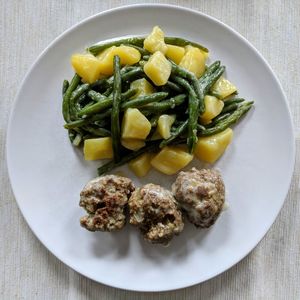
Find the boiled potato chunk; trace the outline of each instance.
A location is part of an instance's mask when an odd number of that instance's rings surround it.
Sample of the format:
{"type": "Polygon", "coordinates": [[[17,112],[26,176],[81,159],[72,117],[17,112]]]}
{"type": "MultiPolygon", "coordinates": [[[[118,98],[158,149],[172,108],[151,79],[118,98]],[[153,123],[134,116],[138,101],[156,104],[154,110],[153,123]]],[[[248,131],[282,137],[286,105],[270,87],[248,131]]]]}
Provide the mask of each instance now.
{"type": "Polygon", "coordinates": [[[115,55],[118,55],[120,58],[121,65],[132,65],[140,61],[141,56],[140,52],[134,48],[129,46],[122,45],[117,47],[115,46],[108,48],[101,52],[97,57],[100,62],[101,73],[107,75],[112,75],[113,73],[113,59],[115,55]]]}
{"type": "Polygon", "coordinates": [[[179,64],[183,57],[185,53],[185,49],[183,47],[167,44],[167,50],[165,55],[177,64],[179,64]]]}
{"type": "Polygon", "coordinates": [[[101,65],[99,61],[96,57],[91,54],[73,54],[71,58],[71,63],[75,71],[83,80],[84,81],[88,83],[92,83],[96,81],[100,76],[101,72],[101,65]]]}
{"type": "Polygon", "coordinates": [[[125,111],[124,116],[122,122],[122,138],[125,139],[138,139],[143,140],[147,137],[150,132],[151,128],[151,124],[149,121],[138,109],[134,108],[129,108],[125,111]]]}
{"type": "Polygon", "coordinates": [[[171,131],[171,127],[174,122],[176,118],[176,116],[174,115],[170,115],[164,114],[159,117],[157,125],[157,130],[161,137],[165,138],[163,139],[167,139],[171,136],[170,129],[171,131]]]}
{"type": "Polygon", "coordinates": [[[154,93],[155,91],[154,87],[144,78],[142,78],[137,80],[136,80],[131,83],[130,86],[131,89],[137,89],[137,93],[131,98],[136,98],[142,96],[148,95],[154,93]]]}
{"type": "Polygon", "coordinates": [[[186,50],[185,54],[179,64],[179,66],[180,66],[193,73],[198,78],[204,73],[205,69],[205,64],[206,58],[202,51],[198,48],[191,46],[186,46],[186,50]]]}
{"type": "Polygon", "coordinates": [[[221,132],[211,136],[205,137],[199,137],[194,153],[198,159],[199,159],[206,162],[213,163],[220,158],[220,157],[224,152],[231,141],[233,136],[233,132],[232,129],[228,128],[227,129],[221,132]]]}
{"type": "Polygon", "coordinates": [[[135,64],[140,61],[141,57],[141,56],[140,52],[136,49],[132,47],[124,45],[120,45],[122,46],[116,47],[115,51],[115,55],[117,55],[120,57],[121,65],[131,65],[135,64]]]}
{"type": "Polygon", "coordinates": [[[167,46],[164,41],[164,32],[157,26],[155,26],[152,31],[146,38],[144,41],[144,48],[150,52],[153,53],[157,51],[159,51],[163,53],[164,55],[167,51],[167,46]]]}
{"type": "Polygon", "coordinates": [[[151,56],[148,61],[144,66],[144,71],[146,74],[156,86],[161,86],[167,83],[171,73],[171,64],[159,50],[152,55],[151,56]]]}
{"type": "Polygon", "coordinates": [[[135,139],[121,139],[121,144],[126,148],[130,150],[136,151],[145,146],[145,142],[143,140],[135,139]]]}
{"type": "Polygon", "coordinates": [[[211,90],[212,93],[218,97],[218,98],[223,99],[227,97],[237,91],[237,89],[235,85],[234,85],[228,80],[222,76],[221,76],[212,87],[211,90]]]}
{"type": "Polygon", "coordinates": [[[84,142],[84,149],[83,147],[84,156],[85,160],[89,160],[108,159],[113,157],[113,154],[112,141],[111,137],[102,137],[104,138],[100,138],[86,139],[84,142]]]}
{"type": "Polygon", "coordinates": [[[153,154],[151,153],[145,153],[135,159],[131,160],[128,165],[129,165],[129,168],[134,172],[136,176],[141,177],[143,177],[147,175],[151,168],[151,159],[153,158],[153,154]]]}
{"type": "Polygon", "coordinates": [[[202,124],[207,124],[214,118],[221,113],[222,110],[224,106],[224,102],[213,96],[206,95],[204,98],[205,110],[205,112],[201,115],[200,120],[202,124]]]}
{"type": "Polygon", "coordinates": [[[174,146],[171,147],[167,146],[162,149],[151,161],[151,165],[156,169],[161,172],[165,174],[170,175],[177,173],[179,170],[183,168],[191,162],[193,158],[193,155],[183,150],[182,148],[174,146]]]}

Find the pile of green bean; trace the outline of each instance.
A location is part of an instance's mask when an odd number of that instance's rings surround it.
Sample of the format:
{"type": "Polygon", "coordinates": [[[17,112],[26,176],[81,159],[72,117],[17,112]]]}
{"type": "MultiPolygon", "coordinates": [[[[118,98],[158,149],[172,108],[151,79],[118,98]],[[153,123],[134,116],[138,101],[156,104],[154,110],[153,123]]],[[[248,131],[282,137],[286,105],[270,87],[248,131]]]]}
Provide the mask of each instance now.
{"type": "MultiPolygon", "coordinates": [[[[76,73],[70,83],[64,79],[62,91],[63,95],[62,111],[66,123],[64,127],[68,130],[70,140],[74,146],[80,146],[84,140],[92,138],[111,136],[113,145],[114,159],[110,162],[98,168],[98,174],[100,175],[109,171],[116,167],[124,164],[146,152],[154,152],[168,145],[181,144],[186,143],[189,151],[193,152],[199,136],[209,136],[220,132],[234,124],[252,107],[253,102],[248,102],[241,98],[234,97],[225,101],[224,107],[221,113],[206,125],[199,124],[199,115],[205,112],[204,96],[210,94],[210,89],[225,71],[225,67],[221,65],[220,61],[216,61],[206,68],[205,73],[198,79],[190,72],[171,61],[172,69],[170,79],[164,86],[156,87],[156,93],[131,99],[138,91],[130,88],[130,82],[144,77],[151,82],[142,69],[149,56],[148,50],[142,49],[144,38],[134,37],[93,46],[87,49],[91,53],[96,55],[108,47],[124,44],[134,47],[141,52],[142,60],[134,66],[127,66],[121,67],[119,56],[114,56],[114,73],[111,77],[99,80],[91,84],[84,83],[76,73]],[[145,146],[137,151],[129,151],[121,146],[121,135],[120,124],[124,111],[128,108],[138,108],[149,120],[153,128],[145,146]],[[151,136],[154,132],[160,114],[167,114],[176,115],[176,119],[171,129],[171,136],[164,140],[152,141],[151,136]]],[[[192,45],[198,47],[204,51],[208,51],[205,47],[180,38],[172,37],[165,37],[166,43],[181,46],[192,45]]]]}

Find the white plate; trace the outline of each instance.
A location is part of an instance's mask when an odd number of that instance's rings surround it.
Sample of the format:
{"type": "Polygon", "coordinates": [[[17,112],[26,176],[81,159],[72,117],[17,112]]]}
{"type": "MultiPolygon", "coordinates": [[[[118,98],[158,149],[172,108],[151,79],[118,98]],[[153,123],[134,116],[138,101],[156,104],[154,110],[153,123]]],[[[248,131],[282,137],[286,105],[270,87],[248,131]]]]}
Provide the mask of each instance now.
{"type": "MultiPolygon", "coordinates": [[[[273,223],[283,203],[290,184],[294,162],[294,142],[291,119],[286,99],[278,81],[264,59],[244,38],[224,24],[206,15],[179,7],[163,5],[138,5],[114,9],[89,18],[63,33],[42,53],[25,78],[16,99],[9,125],[7,141],[7,160],[11,182],[19,207],[32,230],[44,245],[63,262],[83,275],[105,284],[126,289],[144,291],[159,291],[180,288],[202,282],[219,274],[238,262],[254,248],[273,223]],[[96,176],[97,162],[88,163],[83,160],[81,152],[70,145],[63,123],[61,112],[61,87],[63,79],[72,77],[73,72],[69,62],[71,54],[82,50],[98,41],[121,36],[147,34],[156,23],[169,35],[183,37],[203,44],[211,50],[211,60],[220,59],[227,68],[227,76],[237,85],[242,96],[255,100],[255,108],[235,127],[233,143],[216,165],[222,172],[226,184],[229,209],[224,212],[214,226],[208,230],[198,230],[188,224],[183,233],[166,248],[144,242],[136,229],[128,225],[123,231],[116,233],[90,233],[79,226],[79,218],[85,213],[78,205],[80,191],[86,182],[96,176]]],[[[153,172],[145,181],[154,181],[168,187],[173,178],[153,172]]],[[[126,174],[133,176],[125,167],[126,174]]]]}

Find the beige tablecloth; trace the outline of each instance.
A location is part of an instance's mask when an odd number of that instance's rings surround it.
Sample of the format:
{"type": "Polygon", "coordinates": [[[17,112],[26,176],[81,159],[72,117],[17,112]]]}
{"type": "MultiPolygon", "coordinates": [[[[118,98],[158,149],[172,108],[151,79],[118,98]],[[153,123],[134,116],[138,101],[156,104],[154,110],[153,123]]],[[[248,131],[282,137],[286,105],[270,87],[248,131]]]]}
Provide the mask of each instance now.
{"type": "Polygon", "coordinates": [[[300,170],[299,137],[298,128],[300,113],[300,66],[299,62],[300,46],[300,0],[271,0],[267,1],[253,0],[171,1],[147,1],[157,3],[169,3],[189,7],[215,17],[231,26],[248,39],[264,56],[277,74],[287,95],[294,121],[296,134],[297,154],[295,172],[287,199],[275,223],[260,244],[245,259],[225,273],[205,283],[177,291],[161,293],[138,293],[120,290],[101,285],[83,277],[67,267],[46,250],[35,237],[26,224],[16,204],[9,182],[5,160],[5,140],[8,118],[16,92],[25,73],[41,51],[56,37],[72,25],[89,16],[107,9],[123,5],[143,2],[124,0],[98,1],[71,1],[1,0],[0,5],[0,86],[1,90],[0,109],[0,250],[0,299],[150,299],[300,299],[300,233],[299,174],[300,170]]]}

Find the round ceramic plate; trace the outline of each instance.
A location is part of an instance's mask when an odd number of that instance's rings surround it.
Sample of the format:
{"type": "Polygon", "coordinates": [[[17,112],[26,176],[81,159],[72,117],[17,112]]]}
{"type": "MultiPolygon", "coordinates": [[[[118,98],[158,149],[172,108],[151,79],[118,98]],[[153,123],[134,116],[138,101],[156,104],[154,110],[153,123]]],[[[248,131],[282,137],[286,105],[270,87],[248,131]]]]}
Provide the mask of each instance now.
{"type": "MultiPolygon", "coordinates": [[[[63,262],[80,273],[94,280],[112,286],[126,289],[144,291],[158,291],[176,289],[202,282],[219,274],[237,263],[254,248],[270,227],[278,214],[289,188],[294,164],[294,142],[291,119],[286,99],[278,81],[265,60],[244,38],[224,24],[206,15],[179,7],[163,5],[137,5],[110,10],[87,19],[62,34],[41,54],[25,78],[17,96],[9,124],[7,140],[7,161],[12,186],[21,211],[32,230],[44,245],[63,262]],[[255,107],[234,129],[234,140],[223,156],[215,165],[222,172],[226,186],[226,197],[229,207],[220,217],[215,225],[207,230],[199,230],[188,224],[180,236],[173,239],[169,247],[149,244],[142,239],[138,231],[128,224],[123,231],[112,233],[91,233],[80,227],[79,219],[85,213],[78,205],[80,191],[87,181],[95,177],[98,162],[85,162],[81,151],[72,147],[68,139],[61,113],[61,87],[63,79],[72,77],[73,73],[70,63],[71,54],[82,51],[88,46],[102,40],[129,35],[144,35],[150,32],[154,25],[158,25],[170,36],[179,36],[201,43],[210,49],[210,61],[220,59],[227,68],[226,76],[237,85],[240,95],[249,100],[255,100],[255,107]]],[[[174,178],[151,171],[150,175],[140,181],[125,167],[121,170],[139,185],[146,182],[153,182],[169,188],[174,178]]],[[[198,161],[193,161],[194,166],[202,167],[198,161]]]]}

